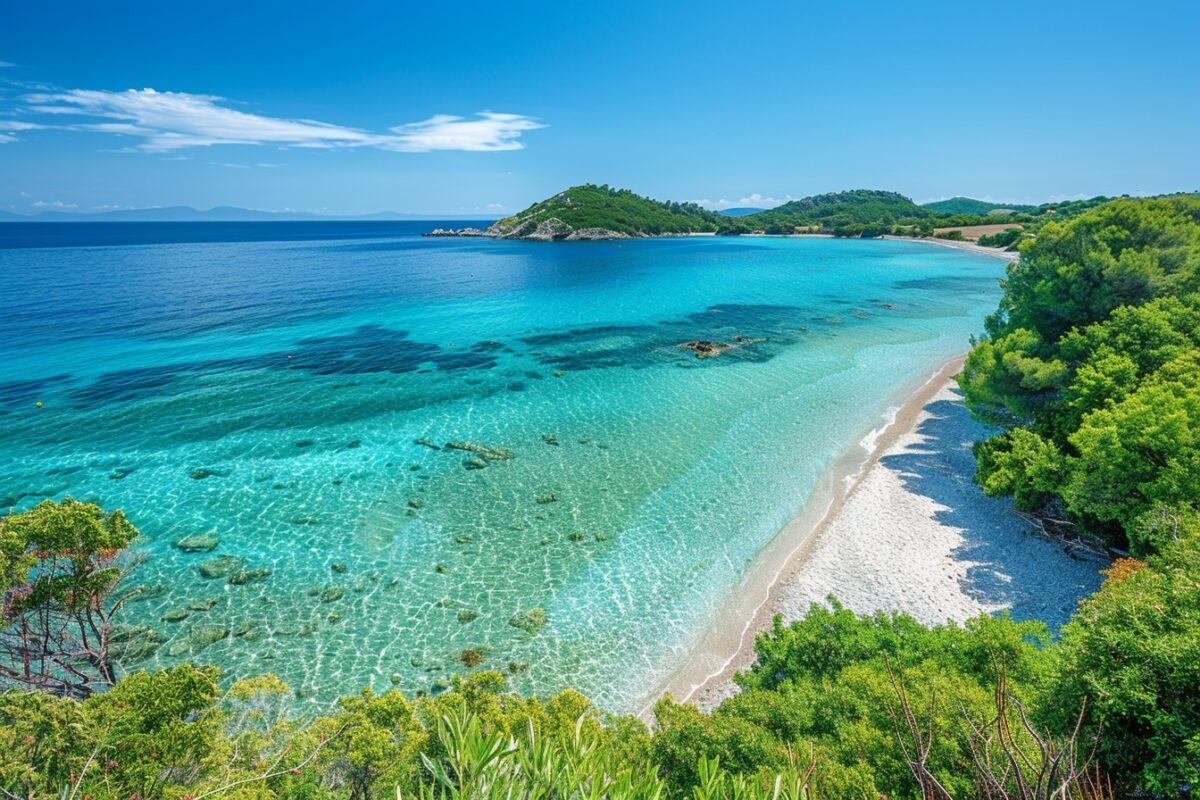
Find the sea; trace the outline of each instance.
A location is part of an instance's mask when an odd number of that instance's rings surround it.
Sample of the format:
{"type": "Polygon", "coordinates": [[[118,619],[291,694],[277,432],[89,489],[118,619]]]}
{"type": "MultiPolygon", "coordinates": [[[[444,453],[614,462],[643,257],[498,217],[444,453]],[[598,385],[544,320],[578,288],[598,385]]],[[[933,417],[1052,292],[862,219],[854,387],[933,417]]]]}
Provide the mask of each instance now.
{"type": "Polygon", "coordinates": [[[121,664],[128,671],[193,661],[218,665],[224,681],[274,672],[308,703],[323,704],[366,687],[436,693],[458,674],[497,668],[520,691],[544,694],[571,686],[611,711],[632,711],[684,660],[757,553],[813,499],[820,477],[882,423],[906,392],[968,346],[999,298],[1004,261],[914,241],[696,237],[566,244],[420,236],[450,222],[406,222],[4,223],[0,231],[0,507],[20,512],[48,498],[72,497],[122,511],[142,533],[129,555],[122,623],[151,631],[152,643],[121,664]]]}

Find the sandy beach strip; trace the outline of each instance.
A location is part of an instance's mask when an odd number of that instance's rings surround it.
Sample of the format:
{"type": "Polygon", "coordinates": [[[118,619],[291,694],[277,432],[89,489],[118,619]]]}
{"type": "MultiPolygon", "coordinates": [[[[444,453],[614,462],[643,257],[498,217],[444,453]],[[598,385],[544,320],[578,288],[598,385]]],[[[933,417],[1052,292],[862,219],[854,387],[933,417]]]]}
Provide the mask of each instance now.
{"type": "Polygon", "coordinates": [[[999,248],[982,246],[972,241],[962,241],[942,239],[934,237],[924,237],[920,238],[885,235],[880,238],[889,240],[915,242],[954,248],[977,254],[1005,260],[1013,263],[1019,259],[1019,253],[999,248]]]}
{"type": "Polygon", "coordinates": [[[778,613],[786,623],[801,618],[810,606],[832,595],[854,612],[902,611],[927,624],[962,620],[1008,608],[1015,618],[1039,618],[1055,628],[1067,620],[1079,601],[1100,587],[1102,559],[1069,555],[1057,544],[1037,535],[1006,499],[988,498],[973,481],[972,443],[987,433],[967,412],[953,378],[962,366],[962,356],[947,363],[911,394],[887,425],[868,434],[857,453],[849,453],[833,468],[806,508],[760,553],[714,621],[692,649],[689,657],[653,697],[669,691],[676,699],[711,708],[737,691],[731,677],[754,663],[753,639],[778,613]]]}

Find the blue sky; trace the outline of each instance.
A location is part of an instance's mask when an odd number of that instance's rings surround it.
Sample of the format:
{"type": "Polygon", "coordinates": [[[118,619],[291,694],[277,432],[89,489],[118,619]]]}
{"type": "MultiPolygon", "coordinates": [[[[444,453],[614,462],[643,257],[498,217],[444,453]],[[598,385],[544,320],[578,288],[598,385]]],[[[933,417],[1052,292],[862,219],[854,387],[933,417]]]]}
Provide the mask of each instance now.
{"type": "Polygon", "coordinates": [[[6,5],[0,43],[0,209],[22,212],[178,205],[223,205],[327,212],[508,213],[574,183],[605,182],[664,199],[704,201],[711,205],[769,205],[787,198],[846,188],[891,188],[921,201],[959,195],[1028,202],[1100,194],[1139,194],[1200,189],[1200,2],[812,3],[663,2],[418,4],[406,3],[138,2],[88,3],[40,0],[6,5]]]}

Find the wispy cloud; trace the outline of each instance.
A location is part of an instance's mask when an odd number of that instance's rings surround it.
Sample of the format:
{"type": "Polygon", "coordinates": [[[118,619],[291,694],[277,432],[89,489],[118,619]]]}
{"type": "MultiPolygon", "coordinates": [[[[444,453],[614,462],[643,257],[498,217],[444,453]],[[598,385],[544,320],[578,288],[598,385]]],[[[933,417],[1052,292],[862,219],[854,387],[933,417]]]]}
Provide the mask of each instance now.
{"type": "Polygon", "coordinates": [[[72,203],[66,203],[62,201],[43,201],[39,200],[32,203],[32,207],[42,209],[70,209],[77,208],[79,205],[72,203]]]}
{"type": "Polygon", "coordinates": [[[421,122],[398,126],[391,129],[394,134],[386,143],[380,145],[385,149],[409,152],[425,152],[437,150],[488,151],[499,151],[520,149],[525,146],[518,140],[523,132],[546,127],[529,116],[515,114],[480,112],[477,119],[469,120],[456,116],[438,115],[421,122]]]}
{"type": "Polygon", "coordinates": [[[14,63],[6,61],[0,61],[0,68],[5,68],[17,66],[14,63]]]}
{"type": "Polygon", "coordinates": [[[142,141],[128,149],[145,152],[164,153],[188,148],[230,144],[309,148],[347,148],[368,147],[397,152],[427,152],[437,150],[484,152],[523,149],[522,133],[546,126],[533,118],[519,114],[480,112],[473,120],[447,114],[391,128],[386,134],[312,120],[277,118],[231,108],[224,97],[147,89],[120,92],[78,89],[36,92],[23,96],[23,116],[55,118],[55,122],[11,122],[25,130],[55,128],[137,138],[142,141]]]}

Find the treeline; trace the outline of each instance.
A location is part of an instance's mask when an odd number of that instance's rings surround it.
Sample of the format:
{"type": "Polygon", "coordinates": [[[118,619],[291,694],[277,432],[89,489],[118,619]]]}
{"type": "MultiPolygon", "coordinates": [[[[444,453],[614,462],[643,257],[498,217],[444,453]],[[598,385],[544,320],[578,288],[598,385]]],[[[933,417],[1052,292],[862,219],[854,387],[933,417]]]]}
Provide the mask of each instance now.
{"type": "Polygon", "coordinates": [[[1200,197],[1119,200],[1045,226],[1009,270],[1000,307],[967,361],[961,381],[969,405],[1002,431],[977,447],[980,481],[989,493],[1009,494],[1055,535],[1099,538],[1136,556],[1115,561],[1101,590],[1082,605],[1054,642],[1040,623],[985,616],[962,625],[923,626],[903,614],[855,615],[835,604],[813,607],[804,619],[759,635],[754,666],[736,679],[742,691],[709,714],[665,698],[656,705],[654,731],[633,718],[607,716],[570,690],[542,700],[511,695],[499,673],[466,671],[443,693],[352,695],[330,709],[313,709],[273,676],[243,678],[222,691],[215,669],[195,665],[117,678],[122,653],[153,645],[153,631],[120,625],[122,551],[136,533],[123,517],[80,502],[49,502],[0,520],[1,643],[0,787],[7,797],[110,800],[219,797],[243,800],[367,798],[773,798],[1032,798],[1189,797],[1200,787],[1200,294],[1200,197]]]}
{"type": "Polygon", "coordinates": [[[773,209],[741,217],[725,217],[718,231],[723,234],[734,235],[758,232],[775,235],[787,235],[797,233],[820,233],[843,237],[875,237],[885,235],[924,237],[933,236],[935,229],[981,225],[1010,224],[1024,232],[1034,232],[1049,221],[1068,219],[1108,202],[1108,198],[1100,197],[1083,200],[1012,208],[1008,214],[993,213],[1002,207],[976,201],[957,203],[918,205],[908,198],[895,192],[872,190],[852,190],[814,196],[790,202],[773,209]]]}

